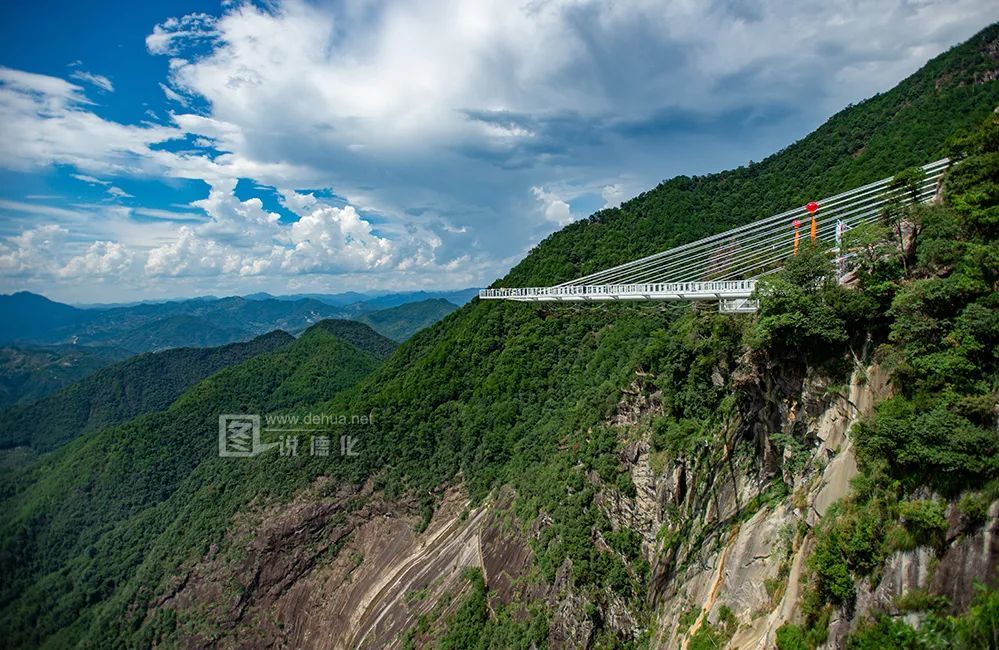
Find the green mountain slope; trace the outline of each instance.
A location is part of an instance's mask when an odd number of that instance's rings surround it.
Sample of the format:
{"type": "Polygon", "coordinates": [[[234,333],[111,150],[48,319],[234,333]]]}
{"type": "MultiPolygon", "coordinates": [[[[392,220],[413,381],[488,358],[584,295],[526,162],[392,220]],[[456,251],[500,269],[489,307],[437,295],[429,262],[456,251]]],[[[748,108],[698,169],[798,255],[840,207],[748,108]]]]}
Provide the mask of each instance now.
{"type": "Polygon", "coordinates": [[[240,363],[253,356],[273,351],[295,339],[281,330],[244,342],[217,348],[182,348],[140,355],[102,370],[35,403],[16,406],[0,412],[0,449],[27,445],[37,452],[49,451],[82,434],[124,422],[144,413],[165,409],[188,387],[226,367],[240,363]]]}
{"type": "MultiPolygon", "coordinates": [[[[237,620],[213,620],[198,609],[166,611],[157,605],[174,593],[199,557],[239,559],[246,548],[225,535],[237,515],[285,500],[323,476],[326,495],[373,478],[373,487],[390,499],[407,495],[419,502],[427,521],[446,486],[462,484],[477,504],[502,484],[514,488],[513,530],[530,530],[531,584],[554,585],[576,597],[561,609],[582,615],[591,645],[642,644],[650,639],[615,626],[612,615],[633,616],[642,630],[653,622],[652,606],[675,574],[697,567],[690,547],[721,545],[755,511],[786,498],[789,487],[764,468],[782,454],[794,457],[796,438],[776,449],[766,417],[785,405],[781,369],[802,385],[805,360],[832,364],[847,357],[847,327],[860,327],[882,342],[897,318],[888,312],[895,286],[870,305],[850,302],[851,292],[788,294],[827,317],[814,322],[784,305],[768,306],[766,323],[678,305],[536,306],[475,301],[406,342],[376,370],[344,392],[316,389],[349,367],[350,349],[322,350],[327,332],[317,327],[290,348],[225,371],[189,391],[170,410],[76,439],[3,484],[0,553],[0,636],[19,644],[139,646],[193,639],[231,641],[237,620]],[[685,477],[682,503],[669,505],[654,568],[637,533],[613,524],[596,501],[599,493],[627,499],[637,490],[622,457],[622,432],[607,422],[639,381],[661,402],[662,416],[634,435],[651,435],[659,459],[685,477]],[[373,414],[373,424],[331,427],[331,435],[355,435],[363,443],[356,459],[284,458],[273,452],[243,463],[213,455],[218,414],[277,411],[373,414]],[[706,516],[735,481],[736,452],[761,489],[721,522],[706,516]],[[774,404],[752,403],[753,385],[740,393],[732,377],[756,352],[775,365],[756,379],[774,390],[774,404]],[[796,325],[826,344],[811,350],[806,339],[777,336],[796,325]],[[743,336],[756,337],[758,347],[747,349],[743,336]],[[710,530],[692,525],[710,519],[710,530]],[[786,342],[781,351],[765,341],[786,342]]],[[[674,179],[622,206],[565,229],[542,243],[501,282],[506,286],[546,284],[645,254],[939,157],[948,138],[977,126],[999,103],[999,27],[994,27],[933,61],[892,91],[840,112],[813,135],[753,167],[704,177],[674,179]]],[[[485,643],[501,624],[509,641],[522,620],[556,615],[542,602],[495,610],[486,598],[477,598],[450,620],[451,639],[485,643]]],[[[253,600],[257,573],[225,594],[237,603],[253,600]]],[[[701,647],[717,647],[724,627],[707,621],[700,627],[701,647]]],[[[986,341],[978,304],[959,334],[986,341]]],[[[945,309],[964,309],[983,298],[978,284],[945,309]]],[[[865,558],[833,567],[852,584],[865,558]]],[[[953,329],[949,318],[933,335],[953,329]]],[[[967,409],[980,412],[980,395],[967,409]]]]}
{"type": "MultiPolygon", "coordinates": [[[[164,557],[183,558],[203,548],[217,525],[230,517],[245,496],[301,466],[296,458],[222,458],[218,456],[219,415],[227,413],[267,414],[285,408],[289,402],[323,401],[354,384],[379,364],[377,358],[330,332],[340,326],[315,325],[294,342],[224,370],[192,387],[165,411],[144,415],[123,425],[93,432],[78,438],[3,481],[2,542],[0,556],[0,607],[3,611],[0,636],[10,645],[38,645],[42,640],[59,645],[86,635],[95,613],[93,606],[112,596],[135,597],[115,590],[114,584],[122,586],[140,570],[162,575],[164,557]],[[53,606],[48,594],[67,589],[58,606],[53,606]]],[[[99,630],[96,644],[122,643],[105,636],[109,630],[99,630]]],[[[126,633],[120,622],[103,621],[118,633],[126,633]]],[[[325,458],[328,466],[342,461],[325,458]]]]}
{"type": "Polygon", "coordinates": [[[457,306],[443,299],[431,299],[362,314],[357,320],[364,322],[383,335],[396,341],[404,341],[420,330],[434,324],[456,310],[457,306]]]}
{"type": "Polygon", "coordinates": [[[65,386],[81,379],[104,367],[130,356],[129,352],[114,348],[65,345],[49,346],[13,346],[0,348],[0,408],[19,402],[32,402],[48,395],[65,386]]]}
{"type": "Polygon", "coordinates": [[[346,341],[363,351],[370,354],[379,359],[383,359],[389,356],[396,348],[398,344],[375,331],[367,325],[353,320],[333,319],[328,319],[318,323],[310,328],[310,330],[321,330],[346,341]]]}

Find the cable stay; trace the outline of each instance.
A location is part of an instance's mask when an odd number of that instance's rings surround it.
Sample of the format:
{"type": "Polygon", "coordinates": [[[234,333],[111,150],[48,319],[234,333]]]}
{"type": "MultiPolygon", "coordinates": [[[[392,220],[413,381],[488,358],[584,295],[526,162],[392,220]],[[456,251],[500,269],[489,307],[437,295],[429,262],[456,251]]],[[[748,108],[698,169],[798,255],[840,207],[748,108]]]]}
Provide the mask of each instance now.
{"type": "Polygon", "coordinates": [[[758,278],[780,270],[785,260],[796,254],[805,237],[822,250],[835,253],[840,276],[844,275],[848,254],[841,247],[842,236],[849,229],[878,220],[889,202],[901,206],[932,201],[938,193],[941,180],[951,161],[945,158],[923,166],[923,177],[912,186],[901,188],[893,187],[893,176],[744,225],[550,287],[500,288],[480,290],[479,298],[533,302],[639,300],[692,301],[716,301],[723,313],[747,313],[756,311],[758,303],[752,298],[758,278]]]}

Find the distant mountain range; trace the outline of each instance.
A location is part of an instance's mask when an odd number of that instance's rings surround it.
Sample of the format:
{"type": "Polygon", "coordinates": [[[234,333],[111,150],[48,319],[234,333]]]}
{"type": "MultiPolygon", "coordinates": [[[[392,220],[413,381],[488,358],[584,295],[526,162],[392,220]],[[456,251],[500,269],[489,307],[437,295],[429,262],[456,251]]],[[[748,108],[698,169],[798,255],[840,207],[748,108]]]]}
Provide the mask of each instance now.
{"type": "Polygon", "coordinates": [[[93,346],[89,347],[67,344],[46,346],[33,345],[0,347],[0,407],[36,400],[115,362],[131,356],[131,352],[117,348],[93,346]]]}
{"type": "Polygon", "coordinates": [[[37,452],[50,450],[83,433],[121,423],[143,413],[164,409],[191,385],[226,367],[240,363],[254,356],[275,350],[294,341],[294,337],[282,331],[275,331],[246,342],[211,348],[179,348],[156,353],[146,353],[109,366],[34,403],[15,406],[0,412],[0,449],[26,445],[37,452]]]}
{"type": "Polygon", "coordinates": [[[110,305],[81,308],[53,301],[40,295],[24,292],[0,296],[0,344],[27,346],[64,344],[111,347],[134,353],[181,347],[206,347],[246,340],[278,328],[294,334],[321,320],[332,318],[365,320],[382,333],[397,341],[434,322],[430,315],[437,314],[442,317],[474,296],[477,288],[451,292],[411,292],[372,296],[353,292],[337,294],[315,294],[275,297],[259,293],[244,297],[205,297],[165,302],[145,302],[120,306],[110,305]],[[373,312],[433,300],[430,306],[377,315],[373,312]],[[444,308],[445,301],[452,305],[452,309],[444,308]]]}
{"type": "Polygon", "coordinates": [[[38,400],[113,363],[136,354],[179,348],[209,348],[247,340],[279,329],[294,335],[325,319],[350,319],[365,323],[383,336],[397,343],[446,316],[476,294],[476,288],[452,292],[414,292],[372,296],[355,292],[274,297],[264,294],[228,298],[202,297],[175,301],[75,307],[28,292],[0,296],[0,376],[0,407],[38,400]]]}
{"type": "Polygon", "coordinates": [[[380,333],[396,341],[404,341],[420,330],[432,325],[459,308],[443,298],[438,298],[402,304],[398,306],[362,314],[356,319],[367,324],[380,333]]]}
{"type": "Polygon", "coordinates": [[[424,291],[400,292],[381,294],[369,294],[354,292],[348,292],[332,294],[308,293],[277,296],[263,292],[250,294],[243,297],[249,300],[262,300],[273,299],[287,301],[307,299],[315,300],[332,305],[348,307],[356,311],[367,311],[398,306],[403,304],[428,300],[445,300],[457,306],[463,306],[478,294],[479,288],[467,288],[453,291],[424,291]]]}

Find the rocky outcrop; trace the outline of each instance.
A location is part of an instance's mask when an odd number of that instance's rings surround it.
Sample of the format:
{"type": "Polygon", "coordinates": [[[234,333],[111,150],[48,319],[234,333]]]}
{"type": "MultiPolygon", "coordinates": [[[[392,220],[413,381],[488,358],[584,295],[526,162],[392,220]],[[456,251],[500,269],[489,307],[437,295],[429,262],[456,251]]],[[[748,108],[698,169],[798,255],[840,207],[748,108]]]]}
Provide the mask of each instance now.
{"type": "MultiPolygon", "coordinates": [[[[724,606],[738,622],[728,647],[772,649],[779,626],[799,619],[805,561],[813,546],[809,531],[833,503],[847,495],[857,470],[849,430],[890,392],[886,376],[876,365],[855,372],[848,386],[838,388],[807,372],[789,379],[767,378],[768,369],[740,370],[735,378],[750,394],[739,410],[743,419],[731,422],[732,443],[711,455],[674,459],[652,449],[649,420],[664,415],[660,395],[640,376],[625,392],[615,415],[606,423],[621,431],[620,464],[630,475],[635,493],[627,495],[590,472],[596,503],[617,530],[626,527],[641,534],[641,552],[653,572],[645,604],[655,614],[652,622],[618,596],[589,594],[574,587],[572,561],[563,561],[550,584],[541,577],[532,545],[553,522],[544,512],[534,521],[519,521],[514,515],[515,494],[507,487],[474,509],[461,489],[448,489],[425,530],[417,533],[418,509],[416,501],[387,501],[369,486],[332,492],[322,480],[288,504],[237,517],[227,539],[167,585],[154,608],[177,613],[182,644],[191,647],[392,648],[408,640],[418,647],[434,645],[467,592],[466,568],[482,570],[489,608],[526,621],[529,604],[544,604],[549,614],[548,644],[554,648],[589,647],[597,640],[597,621],[619,639],[639,639],[651,624],[651,647],[682,648],[701,627],[718,624],[724,606]],[[792,437],[800,446],[780,449],[774,442],[792,437]]],[[[999,552],[999,502],[992,504],[985,523],[972,530],[951,505],[945,546],[897,553],[887,561],[876,584],[858,583],[855,607],[832,616],[827,647],[834,648],[865,617],[876,611],[902,616],[899,599],[917,590],[945,595],[957,610],[967,606],[975,579],[996,584],[999,552]]],[[[613,553],[599,532],[594,530],[593,544],[613,553]]]]}
{"type": "Polygon", "coordinates": [[[461,573],[466,567],[481,566],[479,535],[487,508],[466,511],[467,499],[458,489],[447,492],[425,531],[416,533],[417,509],[413,503],[387,502],[369,486],[357,491],[344,490],[332,497],[323,497],[323,480],[288,504],[237,519],[225,547],[240,550],[242,557],[225,557],[214,548],[158,603],[158,608],[172,609],[184,618],[182,643],[188,647],[214,647],[381,648],[399,644],[402,634],[433,609],[442,618],[456,607],[467,584],[461,573]]]}
{"type": "MultiPolygon", "coordinates": [[[[859,417],[869,414],[874,404],[888,393],[887,381],[877,365],[855,372],[846,391],[834,391],[819,377],[803,375],[791,381],[768,379],[765,372],[742,370],[737,379],[745,389],[763,391],[758,398],[750,399],[743,409],[744,416],[757,414],[758,421],[742,423],[743,431],[761,444],[770,444],[773,432],[793,433],[797,439],[809,442],[808,461],[797,473],[787,473],[788,450],[772,464],[763,463],[754,479],[752,466],[742,465],[740,481],[716,481],[716,502],[702,518],[701,545],[688,551],[687,569],[671,578],[673,585],[660,595],[655,645],[662,648],[684,647],[687,639],[703,625],[716,623],[722,605],[729,609],[740,624],[729,645],[736,648],[773,648],[777,628],[797,615],[804,560],[810,549],[809,538],[803,534],[831,504],[849,493],[849,481],[857,471],[848,432],[859,417]],[[795,489],[793,494],[759,507],[763,477],[781,472],[784,483],[795,489]]],[[[683,551],[676,556],[682,562],[683,551]]]]}
{"type": "Polygon", "coordinates": [[[948,543],[942,551],[924,545],[911,551],[897,552],[886,561],[877,584],[872,585],[865,580],[858,584],[856,604],[850,615],[838,610],[830,622],[829,637],[824,647],[830,649],[840,647],[842,639],[860,622],[875,612],[881,612],[892,616],[909,618],[911,623],[919,624],[919,615],[908,614],[900,605],[904,597],[914,593],[931,594],[946,598],[952,612],[957,613],[966,609],[975,595],[975,584],[996,585],[999,580],[999,567],[996,560],[999,556],[999,500],[990,505],[986,522],[972,531],[962,530],[956,508],[951,503],[949,510],[950,527],[947,534],[948,543]]]}

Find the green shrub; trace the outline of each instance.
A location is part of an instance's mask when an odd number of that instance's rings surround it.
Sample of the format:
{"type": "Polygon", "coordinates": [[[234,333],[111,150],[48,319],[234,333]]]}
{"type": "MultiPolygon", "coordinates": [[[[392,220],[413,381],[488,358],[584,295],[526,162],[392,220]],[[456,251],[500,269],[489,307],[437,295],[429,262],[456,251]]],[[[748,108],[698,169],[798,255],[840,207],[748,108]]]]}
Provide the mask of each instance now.
{"type": "Polygon", "coordinates": [[[847,638],[846,646],[847,650],[883,650],[887,648],[915,648],[919,647],[917,632],[905,622],[882,615],[878,615],[874,620],[863,624],[847,638]]]}
{"type": "Polygon", "coordinates": [[[962,518],[962,524],[965,530],[975,529],[985,523],[988,515],[988,511],[990,504],[990,499],[986,494],[979,492],[967,492],[961,496],[957,506],[962,518]]]}
{"type": "Polygon", "coordinates": [[[776,631],[776,645],[779,650],[810,650],[810,647],[806,640],[806,634],[802,628],[791,623],[785,623],[776,631]]]}
{"type": "Polygon", "coordinates": [[[982,482],[999,474],[999,444],[994,433],[977,426],[966,418],[951,411],[942,402],[930,403],[929,408],[898,395],[879,404],[873,418],[858,424],[854,429],[854,436],[861,461],[870,464],[883,463],[894,476],[907,479],[912,485],[928,484],[948,493],[953,493],[968,485],[982,482]]]}
{"type": "Polygon", "coordinates": [[[738,622],[731,610],[728,606],[722,605],[719,609],[717,624],[712,624],[705,620],[695,633],[689,639],[687,645],[688,650],[714,650],[725,647],[738,628],[738,622]]]}
{"type": "Polygon", "coordinates": [[[899,514],[904,525],[920,544],[939,548],[943,544],[948,525],[945,516],[945,504],[936,500],[915,500],[903,502],[899,505],[899,514]]]}

